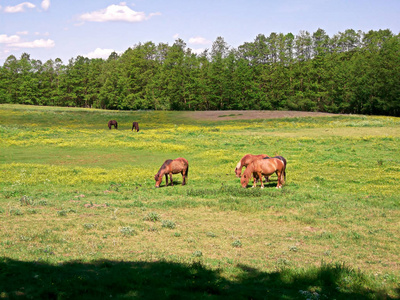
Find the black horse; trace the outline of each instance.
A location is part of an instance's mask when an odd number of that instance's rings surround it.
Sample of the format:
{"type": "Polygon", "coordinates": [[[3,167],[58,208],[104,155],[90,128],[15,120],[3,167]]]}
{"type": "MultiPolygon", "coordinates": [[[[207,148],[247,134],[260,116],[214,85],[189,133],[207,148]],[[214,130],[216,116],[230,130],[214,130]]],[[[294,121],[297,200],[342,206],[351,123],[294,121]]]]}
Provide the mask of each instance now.
{"type": "Polygon", "coordinates": [[[134,128],[137,133],[139,130],[139,126],[138,122],[133,122],[132,130],[132,132],[134,128]]]}
{"type": "Polygon", "coordinates": [[[108,122],[108,126],[111,131],[111,127],[114,126],[116,130],[117,128],[118,130],[118,124],[116,120],[111,120],[108,122]]]}

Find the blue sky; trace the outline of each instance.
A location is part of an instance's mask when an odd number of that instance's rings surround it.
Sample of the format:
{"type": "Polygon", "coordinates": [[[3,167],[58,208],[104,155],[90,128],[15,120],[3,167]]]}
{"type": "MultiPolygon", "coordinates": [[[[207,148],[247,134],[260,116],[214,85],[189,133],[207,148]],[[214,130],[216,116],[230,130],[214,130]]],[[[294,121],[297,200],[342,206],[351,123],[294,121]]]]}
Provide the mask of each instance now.
{"type": "Polygon", "coordinates": [[[200,51],[210,47],[217,37],[221,36],[229,46],[237,47],[245,42],[252,42],[258,34],[269,35],[273,32],[298,34],[302,29],[312,33],[321,27],[331,36],[347,29],[360,30],[366,32],[370,30],[389,29],[395,34],[400,33],[400,0],[263,0],[205,0],[201,1],[189,0],[137,0],[124,2],[108,0],[0,0],[0,66],[10,54],[18,58],[25,52],[31,55],[31,59],[40,59],[43,63],[49,59],[61,58],[65,65],[69,59],[79,56],[107,58],[111,51],[122,52],[136,44],[148,42],[173,44],[177,38],[181,38],[193,51],[200,51]]]}

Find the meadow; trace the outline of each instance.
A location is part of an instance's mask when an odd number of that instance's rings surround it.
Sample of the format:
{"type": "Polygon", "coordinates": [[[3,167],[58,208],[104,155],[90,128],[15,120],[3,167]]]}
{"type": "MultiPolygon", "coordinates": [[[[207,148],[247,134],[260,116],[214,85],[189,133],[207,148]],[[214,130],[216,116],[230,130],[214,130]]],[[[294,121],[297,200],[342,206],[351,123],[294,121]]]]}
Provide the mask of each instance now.
{"type": "Polygon", "coordinates": [[[230,112],[221,112],[221,116],[213,120],[194,119],[184,112],[146,111],[117,111],[13,105],[0,105],[0,298],[18,299],[31,298],[76,299],[122,298],[127,299],[215,299],[398,299],[400,295],[400,151],[400,118],[379,116],[341,115],[271,119],[237,120],[226,119],[230,112]],[[263,188],[242,188],[233,171],[237,163],[246,153],[280,155],[287,159],[287,181],[281,190],[276,189],[276,176],[263,188]],[[184,156],[189,162],[188,185],[181,186],[182,178],[180,174],[173,176],[174,186],[165,187],[165,177],[160,188],[155,188],[154,176],[164,161],[184,156]],[[109,130],[106,123],[111,119],[118,120],[118,130],[109,130]],[[131,131],[132,121],[138,121],[141,129],[138,133],[131,131]]]}

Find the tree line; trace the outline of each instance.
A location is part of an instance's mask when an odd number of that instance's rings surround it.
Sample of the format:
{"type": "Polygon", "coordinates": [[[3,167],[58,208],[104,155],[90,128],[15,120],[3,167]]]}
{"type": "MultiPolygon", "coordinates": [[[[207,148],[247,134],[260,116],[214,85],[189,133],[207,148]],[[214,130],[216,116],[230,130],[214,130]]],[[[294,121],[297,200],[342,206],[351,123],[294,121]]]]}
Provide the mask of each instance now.
{"type": "Polygon", "coordinates": [[[229,110],[246,109],[265,110],[295,110],[363,114],[375,114],[400,116],[400,34],[395,35],[389,29],[365,32],[349,29],[330,37],[322,28],[311,34],[301,30],[298,35],[277,33],[272,33],[268,36],[260,34],[252,41],[235,48],[229,46],[222,37],[218,37],[210,48],[199,54],[193,52],[180,38],[172,45],[161,43],[157,45],[151,42],[137,44],[120,55],[114,52],[106,59],[91,59],[80,56],[70,59],[67,65],[60,59],[48,60],[44,63],[31,58],[26,52],[18,59],[11,54],[0,68],[0,103],[87,107],[124,110],[151,109],[158,110],[229,110]]]}

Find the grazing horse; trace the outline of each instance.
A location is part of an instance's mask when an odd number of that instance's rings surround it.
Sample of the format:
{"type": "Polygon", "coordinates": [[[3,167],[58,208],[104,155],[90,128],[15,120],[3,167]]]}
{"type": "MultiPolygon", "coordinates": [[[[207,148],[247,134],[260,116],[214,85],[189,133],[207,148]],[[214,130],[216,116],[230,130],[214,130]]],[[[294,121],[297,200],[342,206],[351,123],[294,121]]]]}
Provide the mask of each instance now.
{"type": "Polygon", "coordinates": [[[265,154],[258,155],[246,154],[246,155],[242,157],[242,158],[238,163],[235,169],[236,177],[241,177],[242,168],[245,167],[246,167],[252,162],[257,159],[265,158],[269,158],[269,156],[265,154]]]}
{"type": "Polygon", "coordinates": [[[169,159],[165,161],[154,178],[156,182],[155,188],[156,187],[157,189],[160,185],[162,181],[164,175],[165,175],[166,181],[166,186],[168,186],[168,175],[170,176],[171,186],[173,186],[172,174],[174,174],[181,173],[183,178],[182,186],[186,184],[186,178],[188,175],[189,170],[189,166],[188,162],[185,158],[181,158],[181,157],[174,160],[169,159]]]}
{"type": "Polygon", "coordinates": [[[132,132],[134,128],[137,133],[139,130],[139,126],[138,122],[133,122],[132,128],[132,132]]]}
{"type": "MultiPolygon", "coordinates": [[[[280,159],[276,158],[266,158],[264,159],[259,159],[254,161],[248,165],[241,178],[241,184],[243,188],[246,188],[252,174],[254,179],[253,183],[253,187],[256,187],[256,177],[257,175],[260,179],[262,175],[267,176],[271,175],[276,172],[278,179],[277,188],[281,188],[283,183],[284,183],[283,179],[283,175],[285,171],[285,165],[280,159]]],[[[262,180],[261,182],[261,188],[265,188],[262,180]]]]}
{"type": "Polygon", "coordinates": [[[118,130],[118,124],[116,120],[111,120],[108,122],[108,126],[111,131],[111,127],[114,126],[116,130],[117,128],[118,130]]]}

